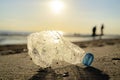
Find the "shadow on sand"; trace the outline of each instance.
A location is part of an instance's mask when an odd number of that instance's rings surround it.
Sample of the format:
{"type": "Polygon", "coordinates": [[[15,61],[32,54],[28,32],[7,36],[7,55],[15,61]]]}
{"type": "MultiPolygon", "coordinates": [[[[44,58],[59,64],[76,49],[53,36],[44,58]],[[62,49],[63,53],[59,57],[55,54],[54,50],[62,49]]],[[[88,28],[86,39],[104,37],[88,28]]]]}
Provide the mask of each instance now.
{"type": "Polygon", "coordinates": [[[82,70],[79,71],[82,71],[86,74],[84,74],[80,72],[81,76],[82,74],[81,79],[86,80],[109,80],[109,76],[98,69],[97,69],[93,67],[87,67],[82,70]],[[82,77],[83,77],[83,78],[82,79],[82,77]]]}
{"type": "Polygon", "coordinates": [[[39,69],[39,71],[37,71],[38,73],[31,77],[29,80],[109,80],[109,76],[101,71],[93,67],[80,68],[80,67],[72,65],[68,66],[66,66],[66,67],[54,69],[54,70],[49,68],[45,69],[39,69]]]}

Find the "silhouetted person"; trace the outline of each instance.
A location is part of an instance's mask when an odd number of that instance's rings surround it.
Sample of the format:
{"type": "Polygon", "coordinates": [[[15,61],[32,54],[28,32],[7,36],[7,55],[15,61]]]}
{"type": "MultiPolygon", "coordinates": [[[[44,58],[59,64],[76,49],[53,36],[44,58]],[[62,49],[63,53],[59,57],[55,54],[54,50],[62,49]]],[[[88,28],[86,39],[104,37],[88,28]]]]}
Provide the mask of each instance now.
{"type": "Polygon", "coordinates": [[[95,37],[96,35],[96,27],[97,26],[93,27],[92,32],[92,36],[95,37]]]}
{"type": "Polygon", "coordinates": [[[104,26],[102,23],[101,30],[101,36],[105,35],[104,34],[103,32],[104,26]]]}

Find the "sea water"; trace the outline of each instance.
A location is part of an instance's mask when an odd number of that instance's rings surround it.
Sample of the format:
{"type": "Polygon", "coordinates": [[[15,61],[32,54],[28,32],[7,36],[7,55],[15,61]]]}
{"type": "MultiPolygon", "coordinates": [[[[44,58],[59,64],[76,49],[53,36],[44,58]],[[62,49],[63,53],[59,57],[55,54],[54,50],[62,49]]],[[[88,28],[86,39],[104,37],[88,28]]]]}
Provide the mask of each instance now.
{"type": "MultiPolygon", "coordinates": [[[[18,44],[27,44],[27,36],[23,35],[18,35],[20,36],[14,35],[16,36],[12,35],[0,35],[0,45],[5,45],[18,44]]],[[[74,36],[65,36],[65,39],[70,41],[73,42],[87,41],[93,40],[93,37],[90,35],[86,35],[76,36],[72,35],[74,36]]],[[[115,38],[120,39],[120,35],[106,35],[102,36],[102,39],[117,39],[115,38]]],[[[96,40],[100,39],[100,36],[96,36],[95,38],[96,40]]]]}

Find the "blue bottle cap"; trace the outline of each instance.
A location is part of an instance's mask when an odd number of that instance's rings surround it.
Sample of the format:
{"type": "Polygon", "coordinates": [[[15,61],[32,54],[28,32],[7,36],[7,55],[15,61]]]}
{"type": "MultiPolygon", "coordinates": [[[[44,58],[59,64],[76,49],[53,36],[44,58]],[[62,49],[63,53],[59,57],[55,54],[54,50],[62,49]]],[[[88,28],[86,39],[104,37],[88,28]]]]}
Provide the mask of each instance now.
{"type": "Polygon", "coordinates": [[[89,53],[86,53],[86,54],[83,59],[82,63],[86,66],[90,66],[93,61],[94,57],[93,54],[89,53]]]}

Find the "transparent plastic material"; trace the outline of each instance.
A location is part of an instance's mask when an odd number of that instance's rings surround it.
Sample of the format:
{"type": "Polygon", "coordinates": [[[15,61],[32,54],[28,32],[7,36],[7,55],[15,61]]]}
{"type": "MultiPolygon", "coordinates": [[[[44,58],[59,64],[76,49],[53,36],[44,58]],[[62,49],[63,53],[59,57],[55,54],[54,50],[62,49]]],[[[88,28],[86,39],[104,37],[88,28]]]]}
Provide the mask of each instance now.
{"type": "Polygon", "coordinates": [[[57,31],[43,31],[41,32],[33,33],[28,36],[28,51],[29,51],[28,53],[31,57],[33,61],[36,65],[40,65],[39,66],[44,68],[49,67],[52,65],[53,60],[62,61],[64,61],[71,64],[77,64],[82,63],[82,61],[85,55],[85,51],[76,45],[64,39],[64,37],[60,35],[57,31]]]}

